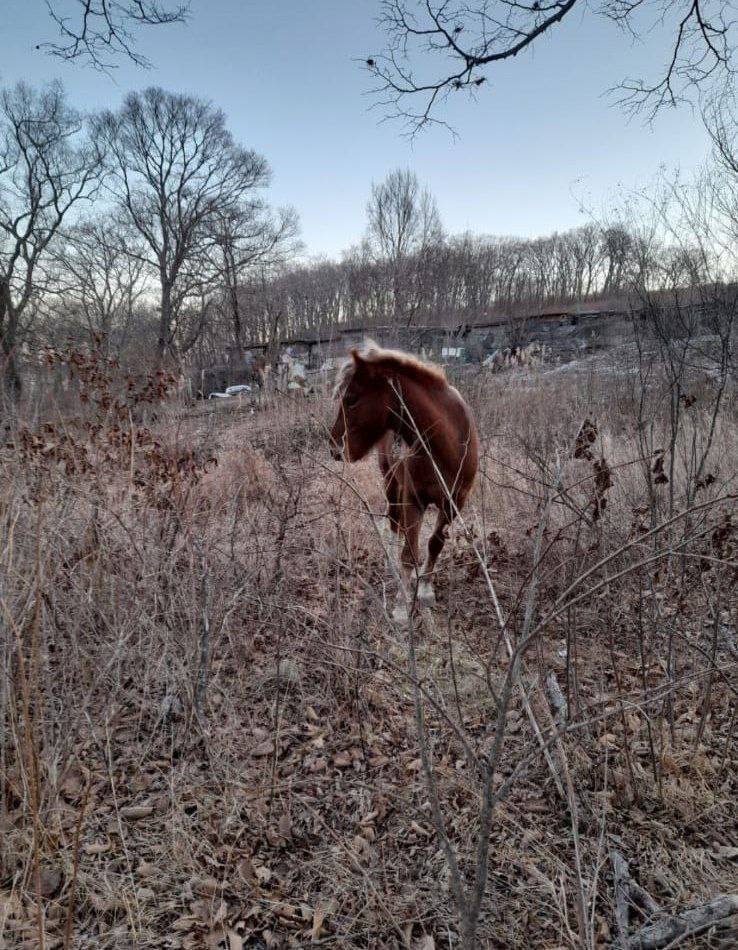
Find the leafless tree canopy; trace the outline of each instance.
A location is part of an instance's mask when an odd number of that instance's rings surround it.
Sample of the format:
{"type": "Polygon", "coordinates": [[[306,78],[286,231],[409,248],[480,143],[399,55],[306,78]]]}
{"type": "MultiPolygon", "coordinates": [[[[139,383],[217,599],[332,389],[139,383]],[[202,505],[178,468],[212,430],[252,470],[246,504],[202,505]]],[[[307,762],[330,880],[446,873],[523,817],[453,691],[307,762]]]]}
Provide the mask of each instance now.
{"type": "Polygon", "coordinates": [[[19,83],[0,95],[0,344],[2,348],[3,378],[6,387],[18,388],[19,382],[15,367],[17,348],[25,342],[35,315],[34,304],[43,294],[50,280],[51,246],[73,207],[93,194],[99,182],[101,155],[87,138],[83,118],[68,105],[60,85],[52,85],[39,92],[19,83]]]}
{"type": "Polygon", "coordinates": [[[128,57],[139,66],[150,66],[148,60],[135,49],[135,33],[140,27],[172,24],[185,21],[189,4],[157,0],[45,0],[48,11],[59,32],[59,41],[42,43],[39,47],[65,60],[78,60],[101,69],[111,68],[120,56],[128,57]]]}
{"type": "MultiPolygon", "coordinates": [[[[624,216],[602,225],[593,224],[531,240],[466,234],[439,237],[403,257],[400,267],[368,240],[348,251],[339,262],[324,260],[246,267],[236,284],[223,275],[218,303],[192,353],[202,365],[218,363],[226,346],[270,343],[277,337],[297,337],[340,327],[437,326],[456,327],[509,317],[510,343],[528,342],[529,328],[519,318],[551,306],[591,300],[605,300],[622,307],[633,287],[657,291],[715,280],[717,271],[705,266],[708,249],[695,243],[694,227],[687,221],[679,235],[664,233],[664,228],[645,227],[624,216]]],[[[728,201],[729,187],[720,189],[721,201],[728,201]]],[[[726,215],[726,225],[738,216],[726,215]]]]}
{"type": "MultiPolygon", "coordinates": [[[[367,239],[376,259],[386,261],[392,273],[395,322],[412,322],[414,311],[409,297],[408,262],[411,257],[418,261],[424,261],[430,248],[438,244],[442,237],[442,228],[435,200],[427,188],[422,188],[415,174],[409,170],[397,169],[389,174],[383,182],[373,185],[367,209],[368,221],[367,239]]],[[[419,268],[413,267],[415,276],[420,276],[419,268]]]]}
{"type": "Polygon", "coordinates": [[[230,335],[234,346],[241,347],[246,341],[246,337],[253,338],[253,327],[243,304],[241,291],[256,273],[261,284],[266,278],[266,274],[275,270],[295,253],[299,246],[297,237],[299,228],[297,215],[293,209],[283,209],[273,212],[261,201],[251,200],[233,208],[225,208],[214,224],[215,264],[222,286],[218,308],[230,329],[230,335]]]}
{"type": "MultiPolygon", "coordinates": [[[[377,81],[376,90],[380,103],[390,115],[402,119],[412,133],[431,123],[442,123],[438,108],[450,94],[461,91],[476,93],[487,80],[489,66],[516,57],[563,21],[577,7],[583,7],[585,0],[429,0],[382,0],[379,20],[388,40],[381,54],[367,58],[366,66],[377,81]]],[[[733,76],[733,55],[731,5],[723,0],[602,0],[593,9],[633,36],[641,35],[657,24],[668,28],[671,38],[661,64],[650,79],[624,79],[618,94],[621,103],[632,109],[644,109],[653,115],[663,106],[674,105],[711,79],[733,76]]]]}
{"type": "Polygon", "coordinates": [[[86,341],[104,354],[119,353],[125,348],[132,329],[135,311],[145,292],[146,264],[145,252],[140,235],[128,224],[100,216],[81,221],[67,232],[57,251],[58,266],[64,302],[58,322],[66,338],[86,341]]]}
{"type": "Polygon", "coordinates": [[[105,112],[96,120],[96,132],[108,150],[109,186],[123,214],[142,237],[147,249],[147,260],[160,284],[159,356],[176,347],[180,352],[192,344],[192,335],[183,340],[178,320],[187,299],[199,295],[217,273],[211,265],[223,220],[258,214],[259,204],[248,204],[250,197],[268,182],[269,170],[265,158],[236,144],[226,126],[223,113],[206,102],[192,97],[168,93],[158,88],[150,88],[141,93],[131,93],[118,113],[105,112]]]}
{"type": "Polygon", "coordinates": [[[373,185],[368,208],[369,237],[383,257],[393,260],[401,259],[412,253],[417,253],[438,240],[442,230],[435,199],[427,189],[421,189],[416,175],[409,170],[398,169],[390,173],[383,182],[373,185]]]}

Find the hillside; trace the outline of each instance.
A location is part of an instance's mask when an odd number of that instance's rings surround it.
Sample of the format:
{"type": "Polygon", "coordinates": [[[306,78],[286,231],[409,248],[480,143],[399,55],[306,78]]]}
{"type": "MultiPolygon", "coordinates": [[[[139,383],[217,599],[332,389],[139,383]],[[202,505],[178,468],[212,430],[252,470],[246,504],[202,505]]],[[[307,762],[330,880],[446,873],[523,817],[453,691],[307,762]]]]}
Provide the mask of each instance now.
{"type": "MultiPolygon", "coordinates": [[[[38,946],[39,911],[49,948],[73,934],[75,947],[457,946],[460,938],[449,867],[432,813],[435,795],[463,878],[472,882],[480,827],[480,758],[498,753],[489,830],[489,872],[479,925],[479,944],[492,947],[610,946],[622,916],[610,866],[617,853],[656,904],[631,913],[630,930],[736,889],[738,751],[735,744],[736,574],[733,478],[738,460],[734,400],[719,416],[705,482],[681,514],[693,474],[679,461],[663,464],[659,431],[669,422],[656,376],[643,394],[655,441],[644,456],[637,370],[623,376],[623,350],[606,371],[538,369],[459,377],[483,435],[483,468],[474,496],[440,560],[435,610],[419,610],[408,630],[389,617],[394,584],[373,519],[384,511],[375,460],[348,467],[329,461],[324,431],[336,407],[326,398],[280,398],[257,413],[160,408],[149,427],[114,420],[104,409],[105,372],[87,380],[93,407],[86,423],[45,424],[4,448],[3,539],[5,670],[13,669],[15,689],[2,693],[10,740],[4,747],[2,938],[9,947],[38,946]],[[501,720],[500,694],[530,603],[539,627],[501,720]],[[425,717],[424,741],[418,743],[418,701],[425,717]],[[432,756],[432,782],[422,762],[432,756]]],[[[716,399],[709,378],[692,376],[678,445],[706,444],[716,399]]],[[[733,946],[737,937],[729,922],[683,946],[733,946]]]]}

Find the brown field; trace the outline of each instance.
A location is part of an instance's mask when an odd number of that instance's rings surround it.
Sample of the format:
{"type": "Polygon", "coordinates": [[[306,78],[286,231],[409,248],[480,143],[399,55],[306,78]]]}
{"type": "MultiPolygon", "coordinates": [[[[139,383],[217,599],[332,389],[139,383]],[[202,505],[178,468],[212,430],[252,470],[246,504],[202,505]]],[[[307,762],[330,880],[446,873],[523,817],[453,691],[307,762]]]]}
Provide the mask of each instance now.
{"type": "MultiPolygon", "coordinates": [[[[141,402],[135,412],[112,409],[104,369],[80,383],[89,400],[83,418],[52,413],[7,437],[0,487],[2,642],[1,664],[0,947],[150,948],[333,947],[457,947],[463,934],[453,884],[473,896],[480,859],[487,862],[476,945],[497,948],[609,948],[618,935],[612,856],[617,850],[665,916],[738,889],[737,597],[735,500],[738,447],[735,392],[717,398],[709,377],[692,378],[677,419],[658,373],[644,383],[621,361],[589,371],[461,375],[459,382],[479,420],[484,452],[482,476],[440,560],[436,609],[417,611],[408,630],[390,620],[394,583],[371,513],[382,514],[381,484],[374,459],[351,468],[329,461],[324,428],[334,409],[327,397],[284,399],[257,411],[220,404],[183,408],[141,402]]],[[[679,946],[737,946],[735,917],[718,928],[679,940],[679,946]]],[[[632,909],[631,933],[646,923],[647,913],[632,909]]]]}

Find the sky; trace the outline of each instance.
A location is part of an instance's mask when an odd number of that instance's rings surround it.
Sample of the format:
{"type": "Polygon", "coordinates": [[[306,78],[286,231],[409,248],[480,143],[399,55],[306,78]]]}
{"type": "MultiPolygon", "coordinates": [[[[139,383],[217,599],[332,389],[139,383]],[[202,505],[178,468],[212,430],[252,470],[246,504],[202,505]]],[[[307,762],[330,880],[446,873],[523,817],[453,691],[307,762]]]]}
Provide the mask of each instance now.
{"type": "MultiPolygon", "coordinates": [[[[377,26],[378,0],[192,0],[188,24],[143,30],[137,48],[154,63],[145,71],[123,60],[111,76],[53,58],[34,47],[57,36],[43,0],[2,0],[0,84],[8,85],[22,79],[35,85],[57,77],[64,82],[71,103],[81,109],[116,108],[128,90],[154,85],[207,98],[224,110],[235,139],[265,155],[272,167],[271,203],[295,207],[300,217],[302,238],[308,255],[335,257],[363,237],[370,186],[396,167],[412,168],[435,196],[446,231],[534,237],[575,226],[619,201],[625,193],[651,184],[664,166],[688,173],[705,159],[709,146],[699,116],[685,107],[660,114],[653,125],[626,116],[605,93],[626,76],[652,75],[667,53],[658,29],[638,44],[586,7],[537,43],[535,50],[488,72],[488,82],[475,102],[457,95],[443,113],[457,137],[438,127],[409,140],[397,123],[385,122],[369,92],[372,82],[361,62],[381,50],[382,38],[377,26]]],[[[71,9],[78,0],[64,0],[71,9]]]]}

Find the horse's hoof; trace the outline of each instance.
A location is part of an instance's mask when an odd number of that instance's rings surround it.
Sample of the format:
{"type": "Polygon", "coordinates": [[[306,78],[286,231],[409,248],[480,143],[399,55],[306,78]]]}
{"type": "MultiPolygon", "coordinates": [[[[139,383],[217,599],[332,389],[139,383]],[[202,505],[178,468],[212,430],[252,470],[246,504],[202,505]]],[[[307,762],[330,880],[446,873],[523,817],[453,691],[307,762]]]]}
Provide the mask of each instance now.
{"type": "Polygon", "coordinates": [[[409,620],[409,613],[406,605],[402,604],[397,604],[394,609],[392,614],[392,618],[395,623],[402,624],[407,624],[409,620]]]}
{"type": "Polygon", "coordinates": [[[421,579],[418,584],[417,593],[417,599],[420,604],[427,607],[433,607],[436,603],[435,593],[432,584],[428,581],[421,579]]]}

